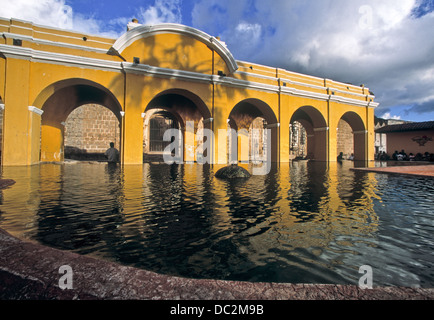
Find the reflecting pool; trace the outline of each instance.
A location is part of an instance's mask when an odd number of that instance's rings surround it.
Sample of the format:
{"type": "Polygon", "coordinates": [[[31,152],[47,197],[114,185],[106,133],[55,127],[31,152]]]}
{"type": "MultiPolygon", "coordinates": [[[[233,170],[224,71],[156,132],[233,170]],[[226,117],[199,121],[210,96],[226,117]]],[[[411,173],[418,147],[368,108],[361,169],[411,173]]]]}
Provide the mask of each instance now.
{"type": "Polygon", "coordinates": [[[178,165],[150,164],[123,167],[94,163],[43,164],[31,167],[5,167],[1,178],[16,180],[16,184],[0,193],[0,227],[16,236],[53,247],[166,274],[195,278],[207,278],[261,282],[358,284],[361,265],[372,266],[374,286],[388,285],[422,287],[434,287],[434,221],[434,178],[408,177],[351,171],[352,162],[334,163],[295,162],[274,167],[267,176],[252,176],[249,180],[223,181],[215,178],[214,174],[221,166],[193,164],[178,165]]]}

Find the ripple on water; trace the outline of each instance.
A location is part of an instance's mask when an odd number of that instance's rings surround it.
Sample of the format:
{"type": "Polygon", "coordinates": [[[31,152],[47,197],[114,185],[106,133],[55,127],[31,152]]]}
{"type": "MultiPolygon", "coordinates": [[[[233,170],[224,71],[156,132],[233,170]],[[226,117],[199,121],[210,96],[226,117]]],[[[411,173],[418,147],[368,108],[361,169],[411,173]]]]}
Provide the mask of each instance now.
{"type": "Polygon", "coordinates": [[[282,164],[265,176],[254,176],[244,181],[221,181],[213,176],[220,166],[185,165],[146,165],[109,168],[104,164],[79,163],[72,165],[47,164],[29,168],[3,168],[3,178],[13,178],[17,182],[12,188],[1,191],[0,226],[14,234],[54,247],[90,255],[157,272],[188,277],[272,282],[358,284],[360,266],[369,265],[373,267],[375,285],[395,285],[433,287],[434,282],[433,235],[433,207],[434,184],[432,179],[380,175],[350,171],[348,165],[304,163],[282,164]]]}

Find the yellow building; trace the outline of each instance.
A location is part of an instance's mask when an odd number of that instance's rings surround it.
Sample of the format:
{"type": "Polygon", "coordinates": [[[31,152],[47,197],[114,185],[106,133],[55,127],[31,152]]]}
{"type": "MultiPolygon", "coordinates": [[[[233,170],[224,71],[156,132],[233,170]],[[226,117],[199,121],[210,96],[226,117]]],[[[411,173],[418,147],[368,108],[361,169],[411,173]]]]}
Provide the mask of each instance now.
{"type": "Polygon", "coordinates": [[[120,127],[121,160],[123,164],[142,164],[144,140],[151,134],[144,134],[144,129],[154,115],[160,117],[166,115],[182,135],[182,161],[194,161],[198,159],[197,149],[205,143],[198,132],[198,128],[211,129],[215,138],[208,142],[210,157],[214,163],[227,163],[230,159],[228,150],[238,141],[237,161],[249,160],[245,150],[245,136],[239,133],[236,139],[227,134],[229,127],[241,133],[249,129],[254,119],[261,118],[271,135],[271,147],[267,147],[273,162],[290,162],[291,124],[296,121],[305,127],[309,158],[320,161],[337,161],[338,123],[343,120],[352,126],[355,160],[374,160],[374,110],[377,104],[367,88],[296,73],[281,69],[236,60],[222,41],[199,30],[179,24],[137,25],[118,39],[112,39],[46,27],[19,20],[0,19],[0,103],[3,121],[1,144],[2,166],[27,165],[64,160],[64,126],[69,114],[77,108],[86,104],[97,104],[106,107],[117,117],[120,127]]]}

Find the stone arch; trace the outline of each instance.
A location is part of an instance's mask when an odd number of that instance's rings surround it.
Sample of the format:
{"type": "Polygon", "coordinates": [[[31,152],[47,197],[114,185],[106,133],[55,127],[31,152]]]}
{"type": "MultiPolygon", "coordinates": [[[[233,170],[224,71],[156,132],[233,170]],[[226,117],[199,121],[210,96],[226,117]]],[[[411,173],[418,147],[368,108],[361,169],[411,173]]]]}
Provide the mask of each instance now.
{"type": "MultiPolygon", "coordinates": [[[[349,137],[346,139],[351,143],[353,143],[352,149],[354,154],[354,160],[359,161],[363,161],[367,159],[367,133],[365,125],[361,117],[356,113],[351,111],[345,113],[340,119],[337,130],[337,138],[338,144],[340,139],[343,139],[342,135],[344,134],[342,129],[345,125],[351,129],[348,133],[349,137]]],[[[339,145],[336,153],[345,152],[343,149],[339,149],[339,145]]]]}
{"type": "Polygon", "coordinates": [[[121,125],[122,113],[122,107],[114,95],[106,88],[99,84],[89,80],[83,79],[75,78],[60,81],[52,84],[44,89],[35,100],[34,105],[43,111],[41,122],[41,148],[40,161],[64,161],[64,128],[65,122],[68,117],[76,108],[89,104],[98,104],[112,111],[121,125]]]}
{"type": "Polygon", "coordinates": [[[237,133],[238,139],[234,139],[233,135],[229,135],[229,146],[228,151],[231,153],[230,162],[237,161],[247,162],[251,160],[253,150],[249,147],[249,152],[242,152],[241,146],[247,144],[251,147],[251,136],[249,136],[249,131],[255,119],[263,119],[264,125],[264,129],[271,129],[271,146],[266,145],[264,147],[268,150],[265,152],[271,152],[271,162],[278,162],[278,157],[279,151],[278,147],[279,127],[280,125],[274,112],[270,106],[263,101],[255,98],[251,98],[238,102],[231,111],[228,118],[228,124],[229,128],[234,129],[237,133]],[[235,159],[235,154],[230,150],[234,150],[236,148],[238,150],[237,154],[237,159],[235,159]],[[249,141],[243,142],[243,139],[247,139],[249,141]]]}
{"type": "Polygon", "coordinates": [[[295,121],[301,124],[304,128],[306,132],[307,153],[306,158],[319,161],[327,161],[328,149],[328,128],[326,120],[320,111],[316,108],[312,106],[302,106],[296,110],[291,118],[289,125],[291,126],[295,121]]]}

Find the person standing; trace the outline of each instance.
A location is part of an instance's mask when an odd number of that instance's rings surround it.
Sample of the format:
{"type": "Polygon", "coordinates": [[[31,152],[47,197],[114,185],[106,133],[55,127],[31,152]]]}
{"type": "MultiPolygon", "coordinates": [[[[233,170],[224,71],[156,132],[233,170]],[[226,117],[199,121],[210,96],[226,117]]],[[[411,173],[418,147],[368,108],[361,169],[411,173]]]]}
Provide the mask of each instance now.
{"type": "Polygon", "coordinates": [[[105,156],[108,160],[108,163],[118,163],[119,159],[119,151],[114,147],[114,143],[112,141],[110,144],[110,148],[106,150],[105,155],[105,156]]]}

